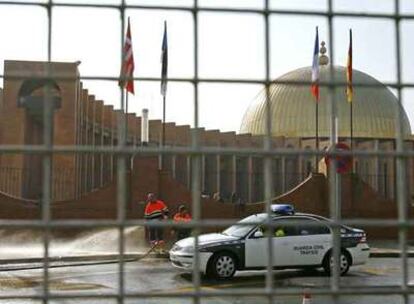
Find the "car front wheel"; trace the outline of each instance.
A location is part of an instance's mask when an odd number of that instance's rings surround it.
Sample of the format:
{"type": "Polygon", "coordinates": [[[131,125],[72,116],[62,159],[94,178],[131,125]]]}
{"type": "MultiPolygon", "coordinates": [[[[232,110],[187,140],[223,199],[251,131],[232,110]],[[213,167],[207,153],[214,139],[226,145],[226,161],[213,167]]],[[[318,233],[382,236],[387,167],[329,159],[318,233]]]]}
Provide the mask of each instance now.
{"type": "MultiPolygon", "coordinates": [[[[341,276],[345,275],[348,271],[350,267],[351,262],[349,256],[343,251],[341,251],[339,262],[339,266],[340,274],[341,276]]],[[[334,258],[331,251],[325,259],[324,263],[323,264],[324,270],[329,276],[332,272],[332,270],[334,266],[334,258]]]]}
{"type": "Polygon", "coordinates": [[[234,257],[229,253],[222,252],[214,256],[210,264],[209,262],[209,267],[208,271],[209,275],[217,279],[228,279],[234,276],[236,269],[236,261],[234,257]]]}

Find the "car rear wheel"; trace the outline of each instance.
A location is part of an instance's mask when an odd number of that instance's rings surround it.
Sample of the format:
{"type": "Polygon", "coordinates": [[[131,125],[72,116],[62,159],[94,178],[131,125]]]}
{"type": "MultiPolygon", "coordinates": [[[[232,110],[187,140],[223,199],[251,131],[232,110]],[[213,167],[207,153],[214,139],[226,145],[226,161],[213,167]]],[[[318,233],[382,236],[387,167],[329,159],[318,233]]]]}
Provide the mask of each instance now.
{"type": "Polygon", "coordinates": [[[209,263],[209,267],[208,272],[210,276],[215,278],[218,279],[228,279],[234,276],[236,269],[236,261],[233,255],[229,253],[223,252],[224,253],[219,253],[213,257],[212,261],[209,263]]]}
{"type": "MultiPolygon", "coordinates": [[[[339,266],[340,274],[341,276],[345,275],[348,271],[350,267],[351,263],[351,261],[348,254],[347,254],[343,251],[341,251],[339,262],[339,266]]],[[[331,251],[324,260],[323,267],[326,274],[330,275],[334,266],[334,258],[331,251]]]]}

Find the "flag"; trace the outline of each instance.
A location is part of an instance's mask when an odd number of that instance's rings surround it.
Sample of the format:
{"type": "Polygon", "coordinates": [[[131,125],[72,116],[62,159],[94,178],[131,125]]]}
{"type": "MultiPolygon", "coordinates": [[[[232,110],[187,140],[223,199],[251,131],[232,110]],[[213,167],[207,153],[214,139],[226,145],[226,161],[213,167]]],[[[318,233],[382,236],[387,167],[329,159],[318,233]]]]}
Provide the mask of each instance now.
{"type": "Polygon", "coordinates": [[[162,50],[161,61],[162,65],[161,74],[161,93],[165,98],[167,91],[167,84],[168,64],[168,52],[167,31],[167,24],[165,20],[164,22],[164,33],[162,43],[162,50]]]}
{"type": "Polygon", "coordinates": [[[121,88],[125,88],[127,92],[134,94],[134,81],[133,83],[134,62],[132,44],[130,25],[130,21],[128,17],[128,23],[125,41],[124,44],[122,60],[123,60],[121,69],[120,78],[119,84],[121,88]]]}
{"type": "Polygon", "coordinates": [[[351,103],[353,98],[353,94],[352,77],[352,31],[350,28],[349,35],[350,40],[349,42],[349,46],[347,64],[346,74],[347,80],[347,90],[346,88],[347,101],[351,103]]]}
{"type": "Polygon", "coordinates": [[[319,55],[318,57],[319,51],[319,42],[318,31],[318,27],[316,27],[316,34],[314,48],[313,56],[312,73],[312,80],[311,91],[312,95],[316,98],[316,102],[320,101],[319,100],[319,55]]]}

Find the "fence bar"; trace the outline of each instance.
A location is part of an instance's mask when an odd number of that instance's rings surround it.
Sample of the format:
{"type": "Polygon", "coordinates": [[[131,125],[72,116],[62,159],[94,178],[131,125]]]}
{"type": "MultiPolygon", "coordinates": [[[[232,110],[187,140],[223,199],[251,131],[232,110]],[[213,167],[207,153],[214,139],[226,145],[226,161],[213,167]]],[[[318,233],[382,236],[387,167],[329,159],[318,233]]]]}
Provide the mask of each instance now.
{"type": "MultiPolygon", "coordinates": [[[[407,193],[407,176],[406,166],[407,162],[405,158],[401,157],[396,157],[396,173],[397,181],[396,185],[397,191],[397,195],[398,217],[399,221],[403,223],[407,221],[407,210],[408,206],[407,193]]],[[[409,269],[407,255],[407,232],[405,228],[399,228],[399,242],[401,253],[401,262],[402,278],[401,287],[404,292],[408,289],[409,269]]],[[[397,123],[396,130],[396,150],[399,152],[404,152],[403,125],[402,127],[403,107],[401,88],[399,86],[397,90],[398,102],[399,105],[395,114],[397,123]]],[[[395,17],[395,33],[396,51],[397,83],[401,83],[401,64],[400,19],[395,17]]],[[[400,10],[400,0],[395,0],[395,14],[398,15],[400,10]]],[[[403,300],[405,304],[409,304],[410,302],[409,294],[403,294],[403,300]]]]}
{"type": "MultiPolygon", "coordinates": [[[[197,78],[198,78],[199,56],[199,46],[198,42],[199,38],[198,0],[194,0],[194,9],[192,13],[193,17],[194,31],[194,50],[193,54],[194,58],[194,76],[196,81],[194,87],[194,128],[191,134],[191,144],[195,151],[199,151],[199,94],[197,78]]],[[[200,220],[201,216],[201,154],[197,153],[192,158],[192,180],[191,184],[192,190],[192,205],[193,219],[196,223],[200,220]]],[[[201,291],[201,277],[200,270],[199,240],[200,229],[195,226],[194,233],[194,254],[192,278],[195,293],[193,299],[193,304],[201,304],[201,299],[199,295],[201,291]]]]}

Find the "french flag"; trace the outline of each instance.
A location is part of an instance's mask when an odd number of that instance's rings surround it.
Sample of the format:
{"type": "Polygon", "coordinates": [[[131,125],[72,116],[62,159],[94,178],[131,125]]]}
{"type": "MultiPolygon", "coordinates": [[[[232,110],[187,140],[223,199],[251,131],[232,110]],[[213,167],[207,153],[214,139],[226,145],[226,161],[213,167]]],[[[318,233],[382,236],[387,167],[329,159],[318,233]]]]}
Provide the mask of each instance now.
{"type": "Polygon", "coordinates": [[[315,98],[318,103],[319,99],[319,50],[319,42],[318,31],[318,27],[316,27],[316,33],[314,49],[313,55],[312,72],[312,79],[311,92],[312,94],[315,98]]]}

